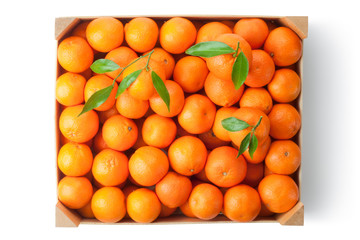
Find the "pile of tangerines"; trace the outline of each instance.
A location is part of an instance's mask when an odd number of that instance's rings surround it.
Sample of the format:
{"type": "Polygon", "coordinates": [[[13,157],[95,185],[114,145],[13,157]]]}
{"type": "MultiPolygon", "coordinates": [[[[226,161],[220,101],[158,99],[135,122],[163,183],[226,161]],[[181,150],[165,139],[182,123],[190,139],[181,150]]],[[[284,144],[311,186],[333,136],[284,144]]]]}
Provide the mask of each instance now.
{"type": "Polygon", "coordinates": [[[60,134],[60,148],[58,154],[58,168],[61,172],[58,187],[58,198],[67,207],[75,210],[84,218],[95,218],[103,222],[117,222],[129,217],[137,222],[146,223],[181,212],[188,217],[210,220],[221,214],[234,221],[246,222],[254,220],[258,216],[268,216],[289,211],[299,200],[299,190],[294,178],[300,164],[301,153],[296,141],[302,118],[295,106],[300,92],[301,81],[296,71],[296,64],[302,55],[302,42],[290,28],[277,26],[272,22],[254,18],[245,18],[238,21],[203,22],[177,17],[162,21],[139,17],[124,21],[110,17],[101,17],[93,20],[83,21],[58,44],[58,62],[62,71],[56,82],[56,97],[61,111],[58,123],[60,134]],[[241,88],[235,89],[232,77],[235,54],[223,54],[211,57],[190,56],[184,52],[196,43],[215,41],[225,43],[235,50],[239,45],[248,62],[248,74],[241,88]],[[238,157],[238,151],[252,127],[230,132],[223,127],[223,120],[233,117],[253,126],[259,123],[253,134],[257,139],[253,154],[247,149],[238,157]],[[100,105],[80,115],[92,95],[112,84],[113,88],[109,97],[100,105]],[[90,67],[96,59],[108,59],[120,66],[117,70],[94,74],[90,67]],[[161,78],[171,99],[168,107],[154,88],[151,75],[153,71],[161,78]],[[142,71],[116,99],[116,92],[122,80],[138,70],[142,71]],[[152,51],[151,56],[137,59],[152,51]]]}

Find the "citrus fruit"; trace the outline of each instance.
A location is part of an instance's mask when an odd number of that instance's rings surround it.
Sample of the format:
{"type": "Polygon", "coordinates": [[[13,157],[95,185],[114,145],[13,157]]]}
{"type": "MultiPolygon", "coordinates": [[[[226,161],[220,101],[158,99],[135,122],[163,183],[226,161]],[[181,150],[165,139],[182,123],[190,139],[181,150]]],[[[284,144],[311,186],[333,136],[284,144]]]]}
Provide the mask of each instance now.
{"type": "Polygon", "coordinates": [[[102,130],[102,134],[105,142],[110,148],[120,151],[124,151],[132,147],[135,143],[137,139],[138,135],[138,129],[134,121],[125,117],[121,115],[115,115],[106,120],[103,126],[102,130]]]}
{"type": "Polygon", "coordinates": [[[93,192],[93,188],[89,180],[85,177],[78,177],[66,176],[60,180],[58,184],[58,197],[61,202],[67,207],[73,209],[78,209],[83,207],[91,200],[93,192]]]}
{"type": "Polygon", "coordinates": [[[129,171],[132,178],[139,184],[143,186],[152,186],[156,184],[165,176],[169,169],[169,162],[168,158],[164,152],[157,148],[150,146],[145,146],[139,148],[134,152],[130,158],[129,163],[129,171]]]}
{"type": "Polygon", "coordinates": [[[92,172],[94,177],[101,185],[106,186],[116,186],[125,182],[129,174],[128,165],[128,159],[126,155],[121,152],[116,151],[111,149],[104,149],[95,156],[92,168],[92,172]]]}
{"type": "Polygon", "coordinates": [[[68,72],[63,74],[57,79],[56,84],[56,98],[59,103],[65,106],[72,106],[80,104],[84,102],[84,89],[86,82],[86,80],[82,75],[68,72]]]}
{"type": "Polygon", "coordinates": [[[58,154],[58,167],[65,175],[70,176],[82,176],[89,172],[91,168],[93,160],[93,156],[90,148],[85,144],[69,142],[61,147],[58,154]]]}
{"type": "Polygon", "coordinates": [[[204,168],[207,156],[207,150],[203,142],[199,139],[195,137],[191,136],[184,136],[175,140],[170,146],[168,152],[169,159],[172,169],[178,173],[186,176],[190,176],[198,173],[204,168]]]}

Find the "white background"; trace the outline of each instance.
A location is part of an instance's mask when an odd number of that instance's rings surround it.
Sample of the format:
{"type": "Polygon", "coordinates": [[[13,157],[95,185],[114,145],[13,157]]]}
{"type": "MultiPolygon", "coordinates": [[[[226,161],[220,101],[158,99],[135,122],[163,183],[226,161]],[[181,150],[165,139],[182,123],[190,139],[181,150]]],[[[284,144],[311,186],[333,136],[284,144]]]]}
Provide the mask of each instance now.
{"type": "Polygon", "coordinates": [[[36,1],[2,1],[0,9],[0,161],[0,239],[24,239],[45,237],[49,239],[197,239],[309,239],[333,237],[344,237],[349,234],[359,235],[359,208],[360,194],[359,179],[360,159],[359,155],[360,143],[359,137],[360,87],[360,37],[357,1],[272,1],[243,1],[201,1],[189,0],[171,1],[137,0],[123,1],[87,0],[36,1]],[[309,35],[304,44],[304,94],[303,125],[302,199],[305,205],[305,227],[285,227],[278,224],[224,224],[101,226],[82,225],[75,229],[56,228],[54,219],[56,198],[54,131],[54,87],[56,43],[54,39],[54,18],[64,16],[137,15],[154,15],[158,14],[175,15],[205,14],[264,15],[309,15],[309,35]]]}

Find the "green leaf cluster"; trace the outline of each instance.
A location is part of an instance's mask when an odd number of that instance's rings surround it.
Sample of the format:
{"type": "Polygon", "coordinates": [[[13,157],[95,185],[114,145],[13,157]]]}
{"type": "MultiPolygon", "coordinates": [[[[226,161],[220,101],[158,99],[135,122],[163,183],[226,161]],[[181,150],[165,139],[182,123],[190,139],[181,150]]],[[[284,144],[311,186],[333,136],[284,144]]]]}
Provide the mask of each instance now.
{"type": "MultiPolygon", "coordinates": [[[[124,78],[121,82],[119,86],[116,95],[116,99],[138,78],[142,71],[149,71],[150,69],[148,65],[149,64],[149,60],[153,51],[150,52],[138,58],[122,69],[116,78],[113,79],[113,84],[96,92],[91,96],[85,104],[79,116],[82,114],[100,106],[102,104],[108,99],[114,86],[116,80],[122,73],[125,69],[140,59],[144,57],[149,57],[146,66],[142,69],[137,70],[131,73],[124,78]]],[[[122,68],[112,60],[104,59],[97,59],[90,67],[93,72],[101,74],[114,71],[120,68],[122,68]]],[[[170,112],[170,97],[167,89],[163,81],[156,72],[152,71],[151,74],[153,84],[155,89],[159,95],[165,103],[170,112]]]]}
{"type": "Polygon", "coordinates": [[[238,43],[237,49],[235,50],[228,45],[222,42],[214,41],[208,41],[206,42],[202,42],[195,45],[186,50],[185,54],[186,53],[193,56],[205,57],[206,58],[212,57],[225,54],[232,54],[235,59],[232,70],[232,81],[237,91],[244,83],[248,74],[249,68],[249,64],[247,59],[245,55],[241,50],[238,43]],[[238,53],[240,49],[240,53],[238,53]]]}
{"type": "Polygon", "coordinates": [[[223,120],[221,122],[224,129],[231,132],[235,132],[243,130],[249,128],[251,128],[250,132],[248,133],[242,141],[240,145],[237,157],[238,157],[246,151],[246,149],[249,149],[249,154],[252,159],[253,155],[256,150],[258,146],[258,140],[255,134],[256,127],[257,128],[260,124],[262,119],[262,115],[256,124],[256,125],[252,126],[250,125],[246,122],[242,120],[238,119],[234,117],[227,118],[223,120]]]}

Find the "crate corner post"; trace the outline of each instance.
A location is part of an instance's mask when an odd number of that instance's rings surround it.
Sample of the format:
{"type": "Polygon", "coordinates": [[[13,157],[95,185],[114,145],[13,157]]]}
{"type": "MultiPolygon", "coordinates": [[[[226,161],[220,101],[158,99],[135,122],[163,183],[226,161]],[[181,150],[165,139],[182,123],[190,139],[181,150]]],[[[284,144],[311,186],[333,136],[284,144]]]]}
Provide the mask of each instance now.
{"type": "Polygon", "coordinates": [[[55,223],[56,227],[78,227],[81,221],[81,217],[76,213],[66,208],[62,203],[58,202],[56,205],[56,219],[55,223]]]}

